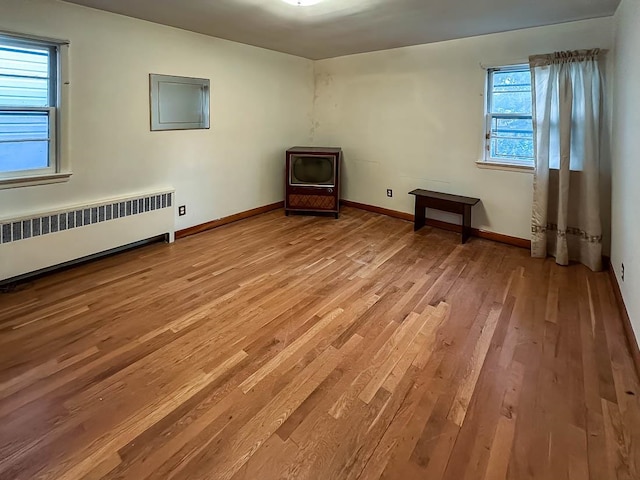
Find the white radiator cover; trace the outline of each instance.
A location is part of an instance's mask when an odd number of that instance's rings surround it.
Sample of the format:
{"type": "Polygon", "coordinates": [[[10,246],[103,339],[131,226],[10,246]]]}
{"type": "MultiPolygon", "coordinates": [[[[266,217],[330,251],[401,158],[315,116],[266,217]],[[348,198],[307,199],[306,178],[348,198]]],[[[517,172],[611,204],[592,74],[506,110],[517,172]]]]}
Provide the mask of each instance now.
{"type": "Polygon", "coordinates": [[[151,238],[166,234],[169,241],[173,243],[175,231],[174,190],[163,190],[110,199],[88,204],[72,206],[54,211],[36,213],[21,217],[0,219],[0,281],[16,277],[151,238]]]}

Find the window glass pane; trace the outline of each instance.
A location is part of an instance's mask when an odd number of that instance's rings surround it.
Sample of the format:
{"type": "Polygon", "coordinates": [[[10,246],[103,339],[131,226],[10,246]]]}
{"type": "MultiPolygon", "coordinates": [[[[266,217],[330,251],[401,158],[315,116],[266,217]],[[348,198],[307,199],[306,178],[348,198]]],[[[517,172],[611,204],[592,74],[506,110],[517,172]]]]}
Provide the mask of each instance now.
{"type": "Polygon", "coordinates": [[[520,113],[531,114],[532,110],[531,83],[531,75],[527,69],[522,71],[497,71],[493,72],[493,89],[491,93],[491,109],[490,113],[520,113]]]}
{"type": "Polygon", "coordinates": [[[48,79],[14,78],[0,76],[0,106],[23,107],[23,106],[32,107],[44,107],[49,106],[48,89],[48,79]]]}
{"type": "Polygon", "coordinates": [[[517,92],[499,92],[493,94],[492,103],[492,113],[504,113],[527,114],[532,114],[532,103],[531,92],[525,92],[519,91],[517,92]]]}
{"type": "Polygon", "coordinates": [[[49,120],[47,112],[6,112],[0,112],[0,143],[19,140],[48,140],[49,136],[49,120]]]}
{"type": "Polygon", "coordinates": [[[530,90],[531,80],[531,74],[529,69],[524,68],[521,70],[498,70],[494,72],[494,82],[493,80],[494,90],[499,91],[502,89],[513,90],[521,89],[530,90]]]}
{"type": "Polygon", "coordinates": [[[531,139],[533,138],[533,129],[532,120],[530,119],[505,118],[493,117],[492,122],[491,135],[497,137],[523,137],[531,139]]]}
{"type": "Polygon", "coordinates": [[[49,143],[45,141],[18,142],[0,143],[0,173],[5,172],[47,168],[49,165],[49,143]]]}
{"type": "Polygon", "coordinates": [[[0,106],[24,106],[39,107],[50,106],[49,86],[51,73],[49,69],[50,63],[49,59],[50,53],[47,48],[27,48],[2,45],[0,39],[0,106]]]}
{"type": "Polygon", "coordinates": [[[496,159],[523,160],[531,160],[533,157],[533,140],[524,138],[492,138],[491,143],[491,157],[496,159]]]}
{"type": "Polygon", "coordinates": [[[7,172],[19,170],[41,169],[49,167],[49,123],[48,112],[6,112],[0,112],[0,172],[7,172]]]}

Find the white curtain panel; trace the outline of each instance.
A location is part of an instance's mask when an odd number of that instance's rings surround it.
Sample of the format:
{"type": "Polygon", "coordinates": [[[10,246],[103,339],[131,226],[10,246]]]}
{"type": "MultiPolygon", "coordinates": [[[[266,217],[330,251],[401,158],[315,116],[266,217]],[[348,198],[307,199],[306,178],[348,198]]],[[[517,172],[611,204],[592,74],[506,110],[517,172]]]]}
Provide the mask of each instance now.
{"type": "Polygon", "coordinates": [[[535,158],[534,195],[532,221],[532,256],[544,258],[548,255],[554,256],[558,264],[568,265],[570,261],[576,261],[584,264],[595,271],[602,270],[602,229],[600,215],[600,191],[599,186],[600,142],[603,84],[600,65],[604,52],[596,49],[534,56],[530,57],[534,104],[535,158]]]}

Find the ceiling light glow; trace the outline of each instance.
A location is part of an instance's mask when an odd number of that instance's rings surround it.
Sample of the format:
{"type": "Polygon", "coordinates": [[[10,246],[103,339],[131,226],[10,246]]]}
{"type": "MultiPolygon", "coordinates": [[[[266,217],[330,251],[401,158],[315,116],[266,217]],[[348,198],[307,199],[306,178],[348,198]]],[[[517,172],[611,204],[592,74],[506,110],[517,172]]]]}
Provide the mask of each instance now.
{"type": "Polygon", "coordinates": [[[323,0],[283,0],[285,3],[296,6],[311,6],[319,3],[323,0]]]}

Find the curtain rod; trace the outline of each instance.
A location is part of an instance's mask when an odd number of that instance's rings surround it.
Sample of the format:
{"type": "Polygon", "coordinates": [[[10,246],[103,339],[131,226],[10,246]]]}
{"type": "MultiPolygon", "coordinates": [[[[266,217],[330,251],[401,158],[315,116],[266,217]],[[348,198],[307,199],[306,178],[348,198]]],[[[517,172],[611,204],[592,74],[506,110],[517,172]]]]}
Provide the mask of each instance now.
{"type": "MultiPolygon", "coordinates": [[[[523,59],[522,58],[515,60],[513,59],[504,61],[499,63],[497,62],[491,62],[487,64],[480,62],[479,63],[480,68],[484,70],[494,69],[507,67],[511,66],[522,65],[529,65],[529,58],[523,59]]],[[[605,55],[610,51],[607,49],[596,49],[599,51],[599,55],[605,55]]],[[[581,50],[577,50],[565,50],[568,52],[582,51],[581,50]]],[[[554,52],[553,52],[549,54],[552,55],[558,52],[554,52]]],[[[587,49],[590,50],[596,50],[595,48],[593,49],[587,49]]],[[[565,51],[558,51],[563,52],[565,51]]]]}

